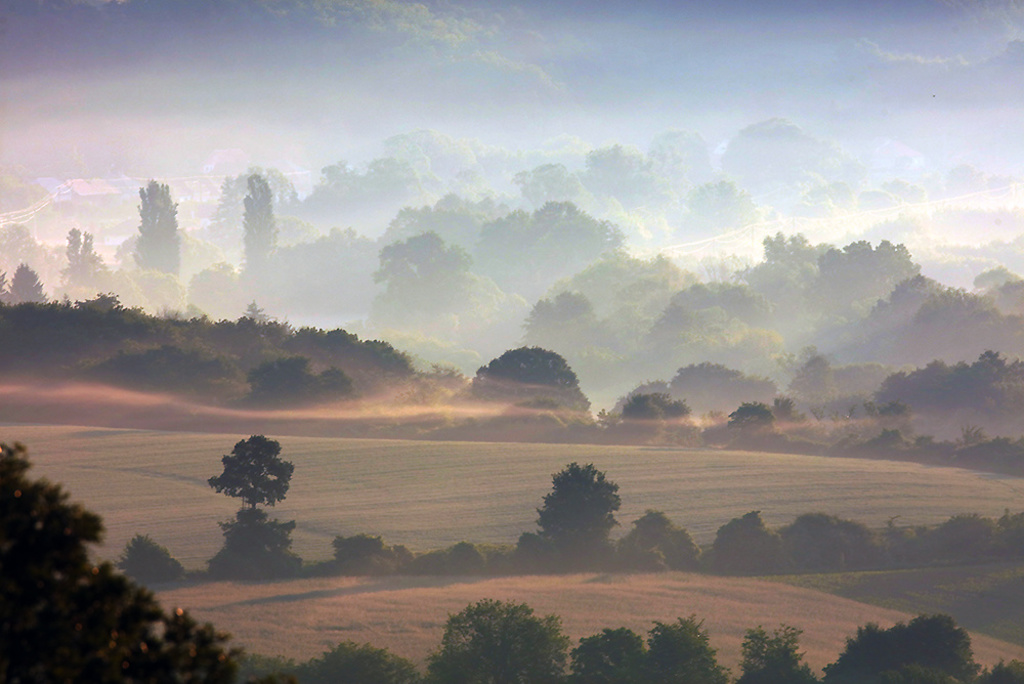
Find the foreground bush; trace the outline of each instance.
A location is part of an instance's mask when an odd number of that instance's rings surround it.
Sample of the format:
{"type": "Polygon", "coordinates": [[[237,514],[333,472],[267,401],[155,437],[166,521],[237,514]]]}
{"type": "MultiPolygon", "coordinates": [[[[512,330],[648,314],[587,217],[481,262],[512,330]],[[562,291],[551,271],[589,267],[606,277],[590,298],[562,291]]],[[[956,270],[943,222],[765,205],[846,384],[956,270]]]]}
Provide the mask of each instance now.
{"type": "Polygon", "coordinates": [[[167,548],[160,545],[147,535],[136,535],[127,544],[116,566],[130,577],[144,584],[167,582],[178,580],[184,576],[184,569],[180,562],[173,558],[167,548]]]}

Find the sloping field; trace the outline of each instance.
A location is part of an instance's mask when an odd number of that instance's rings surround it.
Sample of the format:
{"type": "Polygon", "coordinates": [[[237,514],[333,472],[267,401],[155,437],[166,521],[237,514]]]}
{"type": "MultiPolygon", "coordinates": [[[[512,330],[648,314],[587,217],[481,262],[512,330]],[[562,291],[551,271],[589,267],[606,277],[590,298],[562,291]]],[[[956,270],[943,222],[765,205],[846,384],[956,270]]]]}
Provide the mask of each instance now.
{"type": "MultiPolygon", "coordinates": [[[[1006,508],[1019,511],[1024,501],[1024,479],[900,462],[690,449],[280,437],[284,457],[296,465],[288,498],[270,511],[280,518],[297,520],[294,549],[306,559],[328,559],[334,535],[364,532],[384,535],[386,541],[423,551],[464,540],[513,544],[522,532],[536,529],[536,509],[551,486],[551,475],[570,462],[593,463],[621,486],[622,508],[618,516],[624,530],[648,508],[661,509],[702,542],[709,542],[720,525],[750,510],[761,510],[770,525],[786,524],[802,512],[825,511],[879,526],[897,515],[899,524],[937,523],[956,513],[975,512],[996,517],[1006,508]]],[[[115,558],[134,533],[151,534],[189,568],[201,569],[223,541],[217,522],[230,519],[240,503],[210,489],[205,480],[221,472],[220,457],[230,451],[235,442],[248,436],[45,426],[8,426],[0,428],[0,441],[21,441],[29,446],[36,474],[64,484],[76,500],[103,515],[108,531],[104,555],[115,558]]]]}
{"type": "Polygon", "coordinates": [[[941,568],[927,568],[892,571],[858,572],[792,576],[772,578],[793,585],[822,591],[872,604],[915,613],[945,613],[955,616],[959,624],[971,630],[1024,646],[1024,562],[941,568]]]}
{"type": "MultiPolygon", "coordinates": [[[[644,635],[655,620],[666,622],[694,614],[703,619],[722,663],[736,670],[744,631],[760,624],[771,630],[782,622],[804,630],[800,645],[813,669],[833,661],[858,626],[874,621],[886,627],[913,616],[813,591],[756,579],[720,578],[681,573],[651,575],[585,575],[484,579],[462,578],[404,578],[368,579],[340,578],[252,584],[214,583],[160,592],[159,598],[165,606],[187,606],[197,617],[233,631],[236,643],[255,653],[308,659],[343,641],[369,642],[420,663],[438,646],[447,616],[482,598],[526,602],[539,614],[558,614],[573,643],[604,628],[626,626],[644,635]]],[[[992,665],[1000,659],[1024,658],[1024,648],[973,635],[974,652],[978,661],[992,665]]]]}

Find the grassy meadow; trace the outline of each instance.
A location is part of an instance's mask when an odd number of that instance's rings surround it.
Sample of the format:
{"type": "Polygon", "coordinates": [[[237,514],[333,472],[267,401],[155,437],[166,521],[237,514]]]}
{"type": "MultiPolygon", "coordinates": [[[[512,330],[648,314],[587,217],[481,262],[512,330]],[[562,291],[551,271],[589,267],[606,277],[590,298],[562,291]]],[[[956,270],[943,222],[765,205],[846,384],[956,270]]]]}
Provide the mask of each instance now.
{"type": "MultiPolygon", "coordinates": [[[[898,524],[937,523],[956,513],[974,512],[992,516],[1024,507],[1024,479],[900,462],[695,449],[278,437],[285,457],[296,465],[288,498],[271,510],[272,515],[299,523],[293,535],[295,551],[308,560],[328,559],[334,535],[364,532],[383,535],[386,542],[424,551],[462,541],[514,543],[522,532],[536,529],[536,509],[551,486],[551,475],[571,461],[592,462],[621,487],[620,534],[647,509],[660,509],[689,530],[699,542],[711,542],[717,529],[731,518],[758,509],[770,525],[786,524],[803,512],[824,511],[879,526],[895,516],[898,524]]],[[[168,432],[98,428],[9,425],[0,428],[0,440],[28,445],[36,474],[64,484],[75,500],[102,514],[108,530],[103,555],[114,559],[135,533],[150,534],[188,568],[201,569],[223,541],[217,522],[231,518],[240,502],[215,493],[205,481],[221,472],[220,457],[247,435],[168,432]]]]}
{"type": "Polygon", "coordinates": [[[856,572],[798,575],[772,578],[791,585],[821,591],[871,604],[913,613],[945,613],[955,616],[959,624],[971,630],[1024,646],[1024,562],[968,566],[921,568],[893,571],[856,572]]]}
{"type": "MultiPolygon", "coordinates": [[[[704,619],[713,646],[719,649],[719,659],[736,673],[744,631],[760,624],[771,630],[782,622],[804,630],[800,645],[810,665],[817,669],[834,660],[858,626],[874,621],[886,627],[913,616],[806,589],[753,578],[726,578],[680,573],[636,575],[579,575],[482,579],[461,577],[326,578],[270,583],[214,583],[164,590],[158,596],[166,606],[186,606],[198,617],[231,630],[237,643],[251,652],[306,660],[345,640],[372,643],[420,663],[438,646],[447,616],[482,598],[527,602],[539,614],[557,614],[572,642],[608,627],[626,626],[643,634],[657,621],[668,622],[694,614],[704,619]]],[[[976,659],[990,666],[1001,659],[1024,658],[1024,647],[972,634],[976,659]]]]}

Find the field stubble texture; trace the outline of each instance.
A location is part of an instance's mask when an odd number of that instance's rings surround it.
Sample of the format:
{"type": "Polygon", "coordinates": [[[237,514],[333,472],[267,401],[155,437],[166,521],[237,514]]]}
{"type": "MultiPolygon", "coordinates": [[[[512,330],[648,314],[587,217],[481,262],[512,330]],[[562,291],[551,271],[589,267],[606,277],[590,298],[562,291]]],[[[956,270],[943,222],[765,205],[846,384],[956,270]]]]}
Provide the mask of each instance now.
{"type": "MultiPolygon", "coordinates": [[[[689,530],[700,544],[710,542],[719,526],[751,510],[761,510],[768,525],[786,525],[802,512],[821,511],[879,526],[895,516],[898,525],[938,523],[959,512],[999,516],[1006,509],[1019,510],[1024,499],[1024,479],[902,462],[694,449],[280,437],[282,457],[296,464],[288,497],[269,511],[272,517],[297,521],[293,549],[307,560],[329,559],[334,535],[382,534],[386,542],[424,551],[463,541],[514,544],[521,532],[536,530],[536,509],[551,486],[551,475],[570,462],[593,463],[621,487],[620,535],[647,509],[658,509],[689,530]]],[[[36,475],[64,484],[74,499],[102,515],[108,532],[100,554],[114,559],[134,534],[150,534],[188,568],[201,570],[223,542],[217,522],[232,518],[239,502],[214,492],[206,480],[221,471],[220,457],[247,435],[186,433],[47,426],[7,426],[0,429],[0,440],[28,444],[36,475]]]]}

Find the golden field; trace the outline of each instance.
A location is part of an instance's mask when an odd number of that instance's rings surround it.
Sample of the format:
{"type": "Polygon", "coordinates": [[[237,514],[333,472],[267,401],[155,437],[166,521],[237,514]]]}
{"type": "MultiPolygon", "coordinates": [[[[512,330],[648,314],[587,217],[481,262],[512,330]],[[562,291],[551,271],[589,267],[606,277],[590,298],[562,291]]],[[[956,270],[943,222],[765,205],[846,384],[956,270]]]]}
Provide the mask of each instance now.
{"type": "MultiPolygon", "coordinates": [[[[461,541],[514,543],[522,532],[536,529],[536,509],[551,486],[551,475],[570,462],[593,463],[621,486],[620,534],[647,509],[661,509],[703,543],[711,541],[718,526],[750,510],[761,510],[769,525],[786,524],[801,512],[824,511],[878,526],[895,517],[898,524],[937,523],[956,513],[975,512],[992,516],[1024,506],[1024,479],[902,462],[697,449],[278,437],[284,456],[296,465],[289,495],[270,514],[296,523],[294,550],[309,561],[330,558],[332,537],[363,532],[383,535],[386,542],[424,551],[461,541]]],[[[74,499],[102,515],[108,531],[101,555],[114,559],[135,533],[149,534],[190,569],[201,569],[223,541],[217,522],[230,519],[240,502],[215,493],[205,481],[221,472],[220,457],[247,435],[144,431],[140,430],[19,425],[0,427],[0,441],[20,441],[29,446],[35,474],[64,484],[74,499]]]]}
{"type": "MultiPolygon", "coordinates": [[[[158,596],[165,606],[187,606],[196,616],[232,631],[236,643],[255,653],[285,656],[302,660],[313,657],[342,641],[369,642],[420,663],[438,646],[447,616],[484,597],[528,603],[538,614],[557,614],[573,643],[606,627],[626,626],[644,635],[655,620],[667,622],[694,614],[703,619],[721,661],[736,673],[744,631],[760,624],[771,630],[782,622],[805,630],[800,643],[810,665],[817,670],[835,659],[857,627],[872,621],[886,627],[913,616],[811,590],[750,578],[725,578],[683,573],[644,575],[578,575],[482,579],[463,577],[332,578],[260,583],[210,583],[161,591],[158,596]]],[[[990,666],[1001,659],[1024,658],[1024,648],[973,634],[972,639],[977,660],[990,666]]]]}

